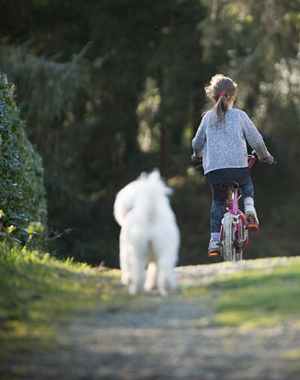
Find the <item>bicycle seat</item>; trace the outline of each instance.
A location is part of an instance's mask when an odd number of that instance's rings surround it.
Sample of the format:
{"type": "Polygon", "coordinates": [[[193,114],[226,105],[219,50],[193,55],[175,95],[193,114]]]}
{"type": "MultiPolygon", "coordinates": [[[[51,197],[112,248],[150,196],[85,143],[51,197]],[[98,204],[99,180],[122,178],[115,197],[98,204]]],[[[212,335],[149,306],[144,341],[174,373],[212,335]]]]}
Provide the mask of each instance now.
{"type": "Polygon", "coordinates": [[[237,182],[231,181],[233,182],[228,182],[220,185],[221,189],[223,189],[223,190],[227,188],[232,186],[234,189],[238,189],[239,188],[239,184],[237,182]]]}

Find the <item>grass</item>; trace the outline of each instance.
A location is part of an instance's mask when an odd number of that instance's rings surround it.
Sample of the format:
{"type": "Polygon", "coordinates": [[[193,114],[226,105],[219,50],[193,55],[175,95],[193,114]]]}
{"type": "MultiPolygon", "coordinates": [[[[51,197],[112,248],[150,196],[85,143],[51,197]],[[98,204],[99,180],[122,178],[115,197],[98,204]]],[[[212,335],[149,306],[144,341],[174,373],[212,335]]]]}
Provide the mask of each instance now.
{"type": "MultiPolygon", "coordinates": [[[[118,313],[125,308],[133,312],[148,311],[154,312],[163,301],[155,297],[129,297],[125,288],[120,285],[120,274],[119,270],[100,271],[100,268],[92,268],[83,263],[77,263],[70,259],[61,261],[50,255],[37,252],[25,252],[16,247],[10,249],[2,243],[0,250],[0,363],[15,354],[30,354],[39,347],[46,350],[53,350],[58,344],[64,344],[63,326],[69,324],[78,314],[85,313],[88,319],[90,311],[102,309],[118,313]]],[[[183,289],[182,294],[173,296],[172,302],[183,302],[189,298],[206,300],[214,315],[202,327],[212,324],[222,326],[236,326],[242,328],[273,326],[277,324],[292,323],[299,331],[300,301],[300,257],[279,260],[265,259],[253,261],[249,267],[241,268],[233,266],[234,270],[221,275],[211,272],[214,280],[213,284],[183,289]]],[[[292,354],[299,356],[298,350],[292,354]]],[[[226,263],[218,264],[226,267],[226,263]]]]}
{"type": "Polygon", "coordinates": [[[69,322],[77,315],[85,310],[92,310],[98,306],[108,307],[117,299],[120,292],[119,277],[119,271],[99,272],[83,263],[75,263],[71,258],[61,262],[48,254],[43,255],[38,252],[25,252],[16,247],[10,249],[3,244],[0,247],[0,331],[0,361],[5,359],[13,352],[30,353],[32,346],[41,346],[46,349],[52,347],[64,339],[62,334],[57,332],[58,324],[62,325],[69,322]]]}
{"type": "Polygon", "coordinates": [[[231,274],[222,275],[217,277],[217,282],[209,288],[218,293],[217,297],[211,304],[215,311],[214,322],[218,324],[230,326],[258,327],[263,326],[272,326],[279,323],[285,323],[292,320],[296,322],[300,315],[300,257],[286,259],[281,261],[280,266],[272,267],[267,266],[270,260],[256,260],[257,263],[265,263],[265,265],[254,266],[250,269],[241,270],[231,274]]]}

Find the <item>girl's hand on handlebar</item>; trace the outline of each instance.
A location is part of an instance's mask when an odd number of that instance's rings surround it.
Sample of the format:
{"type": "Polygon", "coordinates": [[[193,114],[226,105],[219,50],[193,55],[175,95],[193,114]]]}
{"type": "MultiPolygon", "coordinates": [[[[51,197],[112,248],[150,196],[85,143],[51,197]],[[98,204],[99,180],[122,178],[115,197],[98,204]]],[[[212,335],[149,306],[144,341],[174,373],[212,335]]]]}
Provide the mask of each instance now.
{"type": "Polygon", "coordinates": [[[191,162],[194,164],[202,164],[202,157],[198,157],[194,154],[192,154],[191,158],[191,162]]]}
{"type": "Polygon", "coordinates": [[[269,164],[273,164],[277,162],[275,161],[273,156],[271,155],[270,155],[266,158],[261,160],[261,162],[265,162],[269,164]]]}

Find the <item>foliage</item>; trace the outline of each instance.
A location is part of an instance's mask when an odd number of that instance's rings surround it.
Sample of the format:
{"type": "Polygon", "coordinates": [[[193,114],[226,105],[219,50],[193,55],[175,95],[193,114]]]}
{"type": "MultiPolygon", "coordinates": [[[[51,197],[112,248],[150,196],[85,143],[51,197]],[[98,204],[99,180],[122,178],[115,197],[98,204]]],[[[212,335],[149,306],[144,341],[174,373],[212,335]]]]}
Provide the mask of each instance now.
{"type": "Polygon", "coordinates": [[[28,235],[25,229],[31,222],[46,223],[46,208],[45,191],[43,183],[43,169],[41,159],[28,139],[25,132],[23,123],[20,119],[14,100],[14,86],[9,84],[5,75],[0,73],[0,123],[1,143],[0,147],[1,151],[0,158],[0,200],[1,226],[0,233],[2,238],[13,237],[14,241],[17,238],[24,242],[28,239],[28,235]]]}
{"type": "Polygon", "coordinates": [[[22,82],[22,86],[18,86],[18,106],[21,111],[26,108],[26,117],[33,121],[37,126],[41,127],[50,120],[60,118],[62,114],[67,113],[70,106],[88,81],[86,69],[85,67],[77,63],[88,48],[88,44],[77,54],[73,56],[69,64],[49,61],[34,56],[30,54],[26,54],[24,60],[24,53],[18,50],[2,46],[1,51],[3,71],[7,72],[11,72],[10,64],[14,63],[14,82],[22,82]]]}
{"type": "Polygon", "coordinates": [[[270,134],[276,138],[280,137],[281,144],[285,143],[288,136],[299,139],[299,134],[294,134],[295,126],[300,123],[296,115],[300,100],[299,89],[299,39],[300,23],[299,1],[287,1],[273,0],[267,3],[261,2],[239,0],[238,2],[214,2],[215,6],[209,5],[211,17],[205,20],[203,40],[205,56],[208,61],[215,59],[215,54],[221,55],[222,61],[220,67],[233,76],[239,85],[240,93],[237,98],[237,105],[246,110],[263,133],[270,134]],[[287,122],[292,125],[288,128],[282,128],[287,122]]]}

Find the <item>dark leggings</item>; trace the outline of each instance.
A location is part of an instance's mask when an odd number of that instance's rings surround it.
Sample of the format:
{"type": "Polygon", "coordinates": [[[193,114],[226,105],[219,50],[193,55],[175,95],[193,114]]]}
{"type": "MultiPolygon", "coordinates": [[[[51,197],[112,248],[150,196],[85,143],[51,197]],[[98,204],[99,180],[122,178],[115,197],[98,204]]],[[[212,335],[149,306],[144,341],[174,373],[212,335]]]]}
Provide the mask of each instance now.
{"type": "MultiPolygon", "coordinates": [[[[221,223],[225,210],[226,201],[227,195],[227,189],[222,189],[219,184],[211,184],[212,194],[211,218],[211,233],[220,232],[221,223]]],[[[248,180],[244,185],[240,185],[240,189],[243,199],[250,197],[254,199],[254,190],[252,182],[250,176],[248,180]]]]}

